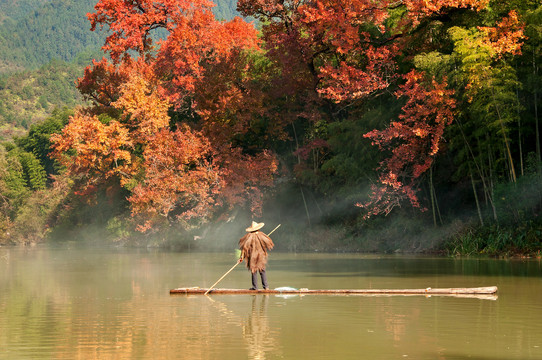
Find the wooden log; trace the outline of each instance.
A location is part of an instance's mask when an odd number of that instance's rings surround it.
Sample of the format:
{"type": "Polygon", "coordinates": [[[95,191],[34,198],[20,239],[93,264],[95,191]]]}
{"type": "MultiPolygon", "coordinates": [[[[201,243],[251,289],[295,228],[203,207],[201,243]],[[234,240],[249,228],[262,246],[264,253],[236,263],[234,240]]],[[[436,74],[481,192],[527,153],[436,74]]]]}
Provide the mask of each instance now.
{"type": "MultiPolygon", "coordinates": [[[[457,295],[481,295],[496,294],[498,289],[495,285],[488,287],[464,288],[435,288],[413,289],[322,289],[318,290],[302,289],[294,289],[280,290],[276,289],[262,290],[234,289],[212,289],[208,294],[233,294],[237,295],[254,294],[294,295],[329,295],[333,294],[340,295],[448,295],[452,296],[457,295]]],[[[170,294],[183,294],[187,295],[192,294],[205,294],[209,289],[195,287],[179,288],[170,290],[170,294]]]]}

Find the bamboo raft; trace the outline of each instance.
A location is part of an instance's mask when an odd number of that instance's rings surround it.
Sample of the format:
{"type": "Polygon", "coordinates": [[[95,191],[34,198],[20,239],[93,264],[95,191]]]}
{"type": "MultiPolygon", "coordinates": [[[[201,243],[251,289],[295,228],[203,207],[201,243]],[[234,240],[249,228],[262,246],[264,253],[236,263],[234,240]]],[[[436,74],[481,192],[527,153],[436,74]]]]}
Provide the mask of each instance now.
{"type": "MultiPolygon", "coordinates": [[[[244,295],[248,294],[283,295],[424,295],[428,296],[435,295],[446,296],[477,297],[482,297],[485,295],[492,295],[496,294],[498,289],[495,285],[488,287],[462,288],[435,288],[413,289],[323,289],[317,290],[303,289],[279,289],[259,290],[237,289],[211,289],[208,294],[219,294],[244,295]]],[[[170,294],[196,295],[205,294],[208,289],[196,287],[189,287],[185,288],[178,288],[170,290],[170,294]]]]}

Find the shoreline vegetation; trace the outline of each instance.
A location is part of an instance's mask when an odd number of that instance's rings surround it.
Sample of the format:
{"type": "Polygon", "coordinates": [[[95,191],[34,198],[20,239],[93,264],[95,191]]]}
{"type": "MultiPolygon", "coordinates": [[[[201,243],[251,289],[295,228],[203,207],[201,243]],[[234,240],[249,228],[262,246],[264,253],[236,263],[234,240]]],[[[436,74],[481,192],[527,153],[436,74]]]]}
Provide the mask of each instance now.
{"type": "MultiPolygon", "coordinates": [[[[513,259],[542,259],[542,251],[538,240],[525,243],[523,233],[515,241],[513,237],[514,231],[506,232],[501,230],[493,232],[487,237],[481,237],[491,231],[485,229],[470,230],[467,235],[453,235],[451,240],[440,240],[441,247],[434,249],[406,249],[398,248],[394,250],[375,250],[375,247],[364,249],[360,242],[350,237],[342,240],[339,244],[333,242],[328,244],[322,241],[316,246],[312,244],[307,244],[291,246],[280,246],[275,250],[279,252],[301,253],[344,254],[391,255],[402,255],[463,258],[513,259]]],[[[213,245],[207,246],[191,245],[188,240],[184,241],[177,239],[168,242],[161,238],[157,240],[147,240],[145,244],[140,241],[119,243],[113,240],[109,241],[101,241],[90,240],[86,242],[75,242],[71,240],[58,241],[54,240],[26,243],[0,243],[0,248],[18,247],[22,246],[30,249],[39,244],[80,246],[121,247],[128,247],[136,249],[154,249],[166,251],[183,252],[203,251],[214,252],[218,251],[225,252],[234,252],[232,251],[236,239],[232,239],[231,249],[217,248],[213,245]]],[[[379,248],[387,248],[387,243],[380,243],[379,248]]],[[[316,237],[308,233],[307,237],[316,237]]]]}
{"type": "Polygon", "coordinates": [[[212,12],[207,1],[180,2],[101,0],[87,17],[75,13],[94,6],[91,0],[72,7],[72,0],[12,3],[8,0],[2,7],[13,10],[0,20],[0,47],[6,50],[0,71],[0,246],[70,242],[182,250],[231,250],[251,220],[283,226],[274,236],[277,250],[295,252],[343,252],[453,256],[541,258],[542,244],[542,6],[536,1],[475,0],[422,2],[406,0],[391,4],[385,1],[352,0],[347,8],[340,0],[319,8],[320,2],[301,2],[228,0],[212,12]],[[55,36],[33,49],[46,23],[50,32],[68,22],[82,31],[77,50],[55,36]]]}
{"type": "MultiPolygon", "coordinates": [[[[450,227],[433,228],[421,223],[415,225],[404,219],[405,223],[399,226],[396,221],[393,228],[383,229],[375,229],[359,234],[341,225],[317,225],[310,229],[300,229],[298,224],[283,224],[281,234],[275,233],[276,251],[298,253],[339,253],[416,255],[446,257],[503,258],[520,259],[533,258],[542,259],[542,222],[527,221],[517,226],[482,226],[462,222],[458,220],[450,227]]],[[[0,246],[27,246],[32,247],[37,244],[65,245],[130,247],[135,248],[152,248],[170,251],[233,251],[244,224],[231,224],[228,229],[210,226],[203,230],[205,237],[197,236],[201,231],[181,234],[175,233],[146,235],[119,229],[120,224],[110,225],[117,222],[112,220],[106,228],[89,225],[67,231],[45,230],[43,238],[34,236],[32,241],[11,241],[7,238],[0,242],[0,246]]],[[[29,231],[35,236],[34,228],[29,231]]]]}

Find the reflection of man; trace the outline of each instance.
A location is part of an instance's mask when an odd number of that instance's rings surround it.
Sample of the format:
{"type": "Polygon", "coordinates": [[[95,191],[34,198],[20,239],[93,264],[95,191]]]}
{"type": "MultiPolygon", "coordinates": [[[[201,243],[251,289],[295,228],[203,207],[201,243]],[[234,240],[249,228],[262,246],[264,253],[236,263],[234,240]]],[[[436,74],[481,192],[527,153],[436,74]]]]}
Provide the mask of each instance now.
{"type": "Polygon", "coordinates": [[[277,342],[273,332],[270,328],[268,318],[266,313],[268,304],[268,295],[258,296],[260,295],[254,295],[252,301],[252,309],[248,319],[243,326],[243,336],[246,340],[248,345],[249,359],[265,359],[267,353],[277,350],[277,342]],[[257,300],[260,299],[260,303],[258,307],[257,300]]]}
{"type": "Polygon", "coordinates": [[[263,288],[267,291],[268,287],[267,278],[265,269],[267,262],[267,251],[273,248],[274,244],[270,237],[259,231],[265,224],[252,221],[252,226],[246,229],[248,233],[239,240],[239,244],[241,252],[241,256],[238,261],[241,262],[246,258],[247,268],[252,272],[252,285],[251,290],[257,290],[258,286],[257,272],[261,273],[260,274],[263,288]]]}

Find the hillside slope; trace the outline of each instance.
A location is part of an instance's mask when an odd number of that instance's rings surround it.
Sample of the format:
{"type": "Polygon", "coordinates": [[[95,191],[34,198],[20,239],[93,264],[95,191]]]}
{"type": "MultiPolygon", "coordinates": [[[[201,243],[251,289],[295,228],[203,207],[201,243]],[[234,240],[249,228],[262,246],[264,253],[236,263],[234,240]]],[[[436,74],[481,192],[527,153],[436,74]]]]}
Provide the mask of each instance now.
{"type": "MultiPolygon", "coordinates": [[[[75,80],[83,74],[83,68],[89,64],[92,58],[101,58],[103,54],[100,49],[106,37],[106,31],[90,31],[90,24],[85,14],[92,12],[97,0],[0,0],[0,141],[9,139],[13,136],[24,134],[30,125],[49,116],[54,109],[66,106],[72,107],[82,102],[75,85],[75,80]]],[[[236,0],[219,0],[213,10],[217,18],[228,20],[236,15],[236,0]]]]}

